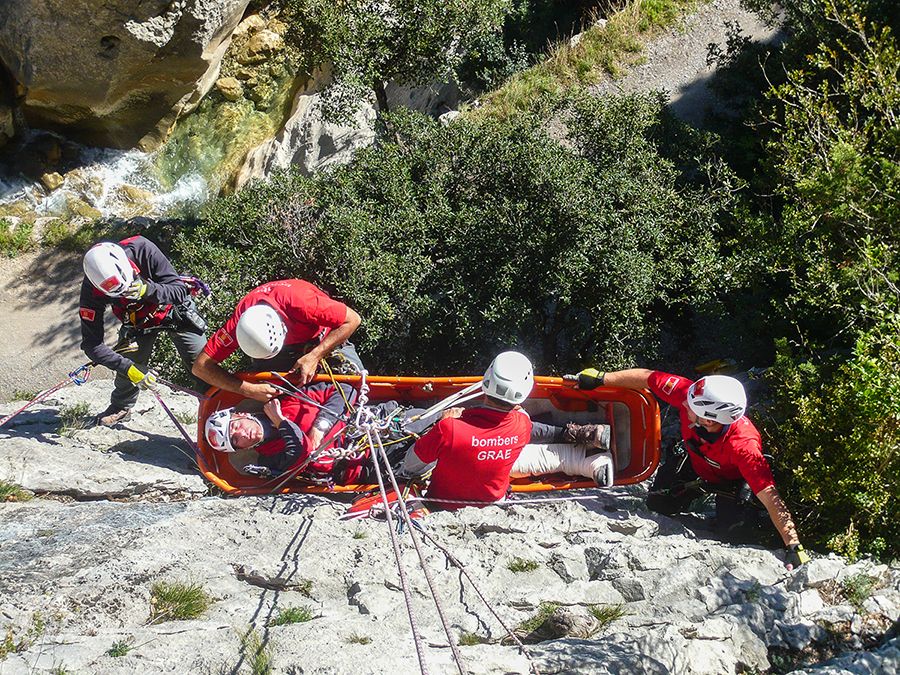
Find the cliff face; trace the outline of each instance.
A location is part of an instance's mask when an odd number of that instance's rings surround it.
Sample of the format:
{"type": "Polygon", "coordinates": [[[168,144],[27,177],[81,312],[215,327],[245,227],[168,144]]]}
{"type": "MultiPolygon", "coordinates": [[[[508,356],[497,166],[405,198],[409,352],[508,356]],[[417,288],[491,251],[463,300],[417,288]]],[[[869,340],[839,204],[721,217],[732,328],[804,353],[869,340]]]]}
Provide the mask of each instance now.
{"type": "MultiPolygon", "coordinates": [[[[16,482],[46,496],[25,503],[0,503],[0,625],[11,637],[0,659],[2,673],[56,672],[247,672],[266,655],[277,672],[333,673],[413,673],[419,669],[387,526],[382,521],[340,521],[347,500],[302,495],[232,499],[208,496],[174,427],[153,399],[142,393],[134,420],[117,429],[94,428],[58,433],[61,417],[71,419],[73,410],[96,412],[106,405],[111,384],[102,381],[65,389],[0,430],[0,480],[16,482]],[[194,619],[172,620],[160,617],[159,582],[200,585],[210,605],[194,619]],[[306,621],[283,622],[289,608],[306,621]]],[[[505,640],[505,631],[460,573],[430,542],[422,541],[423,553],[467,669],[473,673],[620,673],[699,673],[786,672],[808,663],[807,673],[895,673],[900,667],[900,640],[884,636],[900,612],[900,568],[819,556],[795,573],[784,572],[780,551],[718,543],[702,530],[645,511],[642,486],[624,489],[579,492],[595,500],[519,505],[434,514],[421,521],[426,532],[458,558],[498,616],[526,642],[527,656],[505,640]]],[[[412,606],[430,672],[451,673],[456,669],[408,533],[400,535],[401,558],[412,588],[412,606]]],[[[192,398],[164,390],[162,395],[181,420],[189,420],[196,406],[192,398]]],[[[17,408],[18,404],[0,404],[0,416],[17,408]]]]}
{"type": "Polygon", "coordinates": [[[154,147],[183,108],[197,101],[212,85],[232,32],[250,0],[9,0],[0,4],[0,59],[16,82],[22,108],[32,126],[62,130],[76,140],[95,145],[128,148],[140,143],[145,147],[154,147]]]}

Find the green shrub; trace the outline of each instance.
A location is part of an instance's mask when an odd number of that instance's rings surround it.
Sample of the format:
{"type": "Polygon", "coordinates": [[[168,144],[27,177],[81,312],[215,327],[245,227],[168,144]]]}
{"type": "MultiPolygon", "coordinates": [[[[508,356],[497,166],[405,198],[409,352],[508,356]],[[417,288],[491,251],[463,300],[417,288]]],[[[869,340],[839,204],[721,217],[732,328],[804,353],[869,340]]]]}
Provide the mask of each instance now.
{"type": "Polygon", "coordinates": [[[788,472],[783,488],[799,519],[802,535],[852,558],[863,552],[891,558],[900,554],[900,370],[900,313],[887,318],[883,325],[861,335],[850,357],[838,354],[816,360],[800,358],[782,341],[776,365],[767,376],[776,395],[774,416],[765,427],[772,437],[778,465],[788,472]]]}
{"type": "Polygon", "coordinates": [[[273,672],[274,664],[274,656],[272,644],[268,640],[261,637],[256,629],[252,625],[241,638],[241,651],[250,669],[251,675],[269,675],[273,672]]]}
{"type": "Polygon", "coordinates": [[[111,647],[107,650],[106,654],[111,657],[115,658],[125,656],[133,649],[133,646],[130,639],[123,639],[113,643],[111,647]]]}
{"type": "Polygon", "coordinates": [[[625,605],[620,604],[613,605],[593,605],[589,607],[589,610],[599,623],[598,632],[606,629],[613,623],[626,615],[625,605]]]}
{"type": "Polygon", "coordinates": [[[373,638],[355,633],[348,636],[346,641],[350,644],[355,644],[366,645],[371,644],[373,638]]]}
{"type": "Polygon", "coordinates": [[[463,631],[460,636],[458,642],[459,646],[471,646],[488,643],[489,639],[475,633],[463,631]]]}
{"type": "Polygon", "coordinates": [[[846,577],[841,584],[841,591],[843,595],[858,612],[862,612],[865,600],[869,598],[878,584],[878,579],[862,573],[846,577]]]}
{"type": "Polygon", "coordinates": [[[83,402],[65,406],[59,411],[59,419],[58,434],[65,436],[71,436],[77,431],[86,428],[90,422],[89,413],[90,408],[87,403],[83,402]]]}
{"type": "Polygon", "coordinates": [[[200,616],[206,611],[213,601],[201,585],[196,583],[166,582],[162,581],[154,583],[151,589],[151,612],[150,623],[159,623],[164,621],[194,619],[200,616]]]}
{"type": "Polygon", "coordinates": [[[0,218],[0,254],[9,257],[13,257],[21,253],[32,249],[35,245],[32,236],[34,226],[32,222],[24,221],[14,224],[8,220],[0,218]]]}
{"type": "Polygon", "coordinates": [[[543,372],[595,361],[612,367],[630,362],[639,353],[652,353],[661,318],[658,307],[671,314],[711,292],[714,270],[721,268],[712,234],[729,199],[676,144],[688,133],[664,114],[663,101],[655,95],[597,99],[574,93],[558,105],[559,114],[571,120],[569,145],[549,137],[538,118],[526,114],[507,120],[462,120],[446,129],[425,117],[406,112],[391,117],[400,142],[383,140],[378,147],[360,151],[352,164],[310,178],[288,172],[210,205],[199,227],[181,232],[176,245],[182,262],[215,286],[217,305],[208,312],[212,325],[220,324],[245,292],[265,280],[296,276],[312,281],[359,311],[365,322],[354,339],[372,372],[451,373],[479,371],[498,349],[517,346],[530,354],[543,372]],[[698,228],[711,236],[695,237],[698,228]]]}

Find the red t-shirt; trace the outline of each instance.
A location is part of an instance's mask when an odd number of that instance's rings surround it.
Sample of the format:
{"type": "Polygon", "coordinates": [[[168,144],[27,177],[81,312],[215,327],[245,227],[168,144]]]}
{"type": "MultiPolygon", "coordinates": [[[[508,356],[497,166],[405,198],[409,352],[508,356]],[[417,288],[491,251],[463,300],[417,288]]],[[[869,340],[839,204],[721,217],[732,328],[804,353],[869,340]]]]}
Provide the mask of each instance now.
{"type": "Polygon", "coordinates": [[[267,283],[252,290],[239,302],[233,314],[226,322],[209,340],[203,351],[216,362],[222,362],[237,349],[236,329],[239,318],[248,307],[264,302],[275,309],[287,327],[285,346],[297,345],[320,340],[332,329],[342,325],[347,317],[347,306],[332,299],[315,285],[299,279],[288,279],[267,283]]]}
{"type": "MultiPolygon", "coordinates": [[[[460,417],[441,420],[427,433],[416,442],[414,450],[419,459],[427,463],[437,461],[427,493],[428,497],[439,499],[454,499],[484,502],[493,502],[503,498],[509,486],[511,469],[531,434],[531,420],[524,410],[501,411],[482,407],[466,409],[460,417]]],[[[445,509],[454,505],[441,504],[445,509]]]]}
{"type": "Polygon", "coordinates": [[[680,418],[681,434],[687,445],[693,442],[707,459],[691,451],[687,451],[693,468],[701,479],[714,483],[743,478],[749,485],[754,494],[774,484],[774,479],[768,463],[763,454],[760,434],[750,420],[745,416],[725,428],[723,433],[712,443],[707,443],[696,433],[696,429],[688,420],[686,403],[688,391],[692,381],[682,377],[659,371],[653,371],[649,378],[648,386],[655,395],[678,410],[680,418]],[[720,465],[714,467],[710,461],[720,465]]]}

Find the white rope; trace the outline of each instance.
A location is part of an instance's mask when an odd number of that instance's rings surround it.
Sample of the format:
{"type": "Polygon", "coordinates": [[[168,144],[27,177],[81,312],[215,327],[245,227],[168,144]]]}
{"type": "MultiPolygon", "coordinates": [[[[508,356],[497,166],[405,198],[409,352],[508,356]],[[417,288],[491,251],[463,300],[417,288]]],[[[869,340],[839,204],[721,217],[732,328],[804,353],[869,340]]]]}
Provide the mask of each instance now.
{"type": "Polygon", "coordinates": [[[432,416],[440,412],[454,404],[470,400],[480,395],[482,384],[480,380],[449,396],[435,404],[421,413],[407,420],[407,423],[421,420],[432,416]]]}

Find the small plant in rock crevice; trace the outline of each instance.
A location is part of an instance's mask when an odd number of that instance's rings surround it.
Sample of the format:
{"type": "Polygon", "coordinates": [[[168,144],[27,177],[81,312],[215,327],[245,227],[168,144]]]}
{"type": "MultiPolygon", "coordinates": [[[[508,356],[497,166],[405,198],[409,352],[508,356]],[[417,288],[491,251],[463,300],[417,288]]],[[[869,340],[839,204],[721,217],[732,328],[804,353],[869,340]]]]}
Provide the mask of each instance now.
{"type": "Polygon", "coordinates": [[[33,494],[26,490],[15,484],[0,480],[0,502],[4,502],[27,501],[33,498],[33,494]]]}
{"type": "Polygon", "coordinates": [[[60,410],[59,419],[58,433],[63,436],[71,436],[77,431],[86,428],[88,424],[89,405],[83,402],[72,405],[65,406],[60,410]]]}
{"type": "Polygon", "coordinates": [[[133,648],[130,639],[122,639],[124,640],[119,640],[113,643],[106,653],[108,656],[116,658],[126,656],[133,648]]]}
{"type": "Polygon", "coordinates": [[[863,604],[872,594],[878,584],[878,579],[863,573],[858,573],[844,579],[841,583],[841,593],[856,610],[861,613],[863,610],[863,604]]]}
{"type": "Polygon", "coordinates": [[[625,605],[621,604],[613,605],[592,605],[588,609],[598,622],[597,632],[607,629],[613,623],[626,615],[625,605]]]}
{"type": "Polygon", "coordinates": [[[551,602],[544,602],[539,605],[535,614],[518,625],[514,631],[518,634],[527,634],[532,632],[542,625],[547,618],[561,606],[557,603],[551,602]]]}
{"type": "Polygon", "coordinates": [[[280,609],[278,614],[268,625],[272,627],[308,622],[314,618],[313,612],[311,608],[306,606],[298,606],[296,607],[289,607],[280,609]]]}
{"type": "Polygon", "coordinates": [[[518,573],[531,572],[537,570],[540,566],[539,562],[516,557],[507,564],[507,568],[514,573],[518,573]]]}
{"type": "Polygon", "coordinates": [[[367,645],[372,642],[372,638],[370,637],[354,633],[347,637],[346,642],[350,644],[354,644],[367,645]]]}
{"type": "Polygon", "coordinates": [[[490,641],[486,638],[473,632],[463,631],[460,635],[458,642],[459,646],[471,646],[488,643],[490,641]]]}
{"type": "Polygon", "coordinates": [[[241,652],[249,667],[252,675],[268,675],[273,672],[274,665],[273,648],[268,639],[263,639],[255,628],[251,626],[241,638],[241,652]]]}
{"type": "Polygon", "coordinates": [[[153,584],[151,591],[151,612],[150,623],[154,624],[166,621],[191,619],[202,615],[212,603],[212,599],[199,583],[188,583],[159,581],[153,584]]]}

